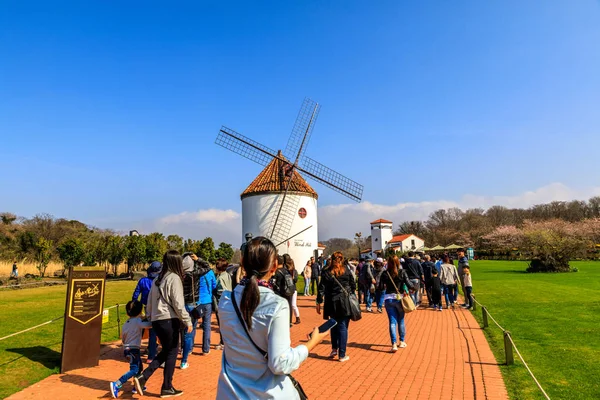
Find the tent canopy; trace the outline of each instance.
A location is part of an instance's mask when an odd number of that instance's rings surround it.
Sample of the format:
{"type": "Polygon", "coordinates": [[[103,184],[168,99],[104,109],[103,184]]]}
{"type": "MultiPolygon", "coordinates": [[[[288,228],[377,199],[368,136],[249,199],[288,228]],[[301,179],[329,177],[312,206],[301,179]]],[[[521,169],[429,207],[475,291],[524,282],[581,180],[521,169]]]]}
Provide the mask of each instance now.
{"type": "Polygon", "coordinates": [[[436,246],[430,249],[430,251],[439,251],[444,250],[444,247],[443,247],[439,245],[436,246]]]}
{"type": "Polygon", "coordinates": [[[455,244],[452,244],[450,245],[446,247],[445,246],[445,250],[453,250],[461,248],[462,247],[455,244]]]}

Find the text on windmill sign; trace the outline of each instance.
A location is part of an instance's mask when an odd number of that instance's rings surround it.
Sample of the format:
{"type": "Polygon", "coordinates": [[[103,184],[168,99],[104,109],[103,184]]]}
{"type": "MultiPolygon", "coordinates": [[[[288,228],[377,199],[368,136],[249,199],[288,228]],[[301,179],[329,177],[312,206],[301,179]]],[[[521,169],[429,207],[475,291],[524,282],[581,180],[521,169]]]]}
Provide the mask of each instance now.
{"type": "Polygon", "coordinates": [[[294,242],[294,246],[297,247],[312,247],[312,243],[310,242],[305,242],[302,240],[295,240],[294,242]]]}

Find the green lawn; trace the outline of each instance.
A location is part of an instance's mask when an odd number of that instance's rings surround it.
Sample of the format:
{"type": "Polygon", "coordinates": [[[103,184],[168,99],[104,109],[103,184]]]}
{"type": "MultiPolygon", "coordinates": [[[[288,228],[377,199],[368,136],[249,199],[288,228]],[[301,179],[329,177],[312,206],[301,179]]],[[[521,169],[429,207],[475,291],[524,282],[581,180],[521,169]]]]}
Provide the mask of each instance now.
{"type": "MultiPolygon", "coordinates": [[[[62,319],[53,323],[0,342],[0,398],[4,398],[50,375],[59,371],[63,323],[62,319]]],[[[61,316],[65,305],[66,285],[19,290],[0,289],[0,338],[13,333],[61,316]]],[[[128,281],[112,282],[108,281],[106,287],[105,308],[118,303],[123,304],[130,300],[136,282],[128,281]]],[[[102,342],[115,341],[118,337],[115,308],[110,313],[109,322],[103,326],[102,342]]],[[[127,319],[122,308],[121,308],[121,320],[127,319]]]]}
{"type": "MultiPolygon", "coordinates": [[[[516,345],[545,390],[552,399],[600,399],[600,331],[599,326],[600,298],[600,262],[572,262],[573,266],[579,268],[579,272],[562,274],[525,274],[526,262],[487,261],[471,262],[474,292],[478,301],[487,306],[488,310],[503,327],[511,332],[516,345]]],[[[511,399],[544,399],[515,354],[515,365],[501,367],[511,399]]],[[[490,319],[490,327],[486,329],[488,340],[499,362],[504,363],[503,336],[490,319]]],[[[481,308],[474,313],[481,323],[481,308]]]]}

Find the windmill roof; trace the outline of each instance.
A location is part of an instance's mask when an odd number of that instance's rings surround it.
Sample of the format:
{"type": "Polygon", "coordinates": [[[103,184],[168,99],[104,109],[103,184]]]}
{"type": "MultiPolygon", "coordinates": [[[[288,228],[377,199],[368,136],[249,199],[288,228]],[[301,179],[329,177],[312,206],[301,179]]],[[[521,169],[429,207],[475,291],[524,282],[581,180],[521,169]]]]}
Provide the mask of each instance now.
{"type": "Polygon", "coordinates": [[[290,166],[290,164],[284,161],[286,159],[279,150],[278,156],[273,159],[241,194],[241,198],[253,195],[272,193],[280,193],[285,192],[289,182],[289,188],[288,193],[297,194],[305,194],[317,199],[318,196],[316,192],[295,169],[290,176],[286,173],[290,166]]]}

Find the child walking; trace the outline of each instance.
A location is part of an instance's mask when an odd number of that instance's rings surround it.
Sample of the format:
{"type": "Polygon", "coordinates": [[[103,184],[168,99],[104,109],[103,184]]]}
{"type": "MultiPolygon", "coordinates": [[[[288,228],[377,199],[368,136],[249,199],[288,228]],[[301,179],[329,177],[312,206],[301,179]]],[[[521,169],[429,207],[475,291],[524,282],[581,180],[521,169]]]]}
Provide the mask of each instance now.
{"type": "Polygon", "coordinates": [[[117,398],[120,390],[125,382],[141,373],[143,369],[143,365],[141,360],[140,349],[143,331],[151,327],[151,322],[142,321],[140,317],[143,307],[142,303],[138,301],[129,301],[126,306],[126,311],[129,318],[123,326],[121,335],[125,354],[129,361],[129,371],[124,374],[119,380],[110,383],[110,392],[113,398],[117,398]]]}
{"type": "Polygon", "coordinates": [[[431,299],[433,308],[439,310],[437,311],[442,311],[442,302],[441,298],[442,292],[442,288],[441,281],[438,275],[438,271],[434,268],[432,269],[431,294],[431,299]]]}
{"type": "Polygon", "coordinates": [[[464,285],[465,293],[465,308],[472,310],[473,308],[472,285],[472,279],[469,266],[463,266],[463,274],[462,281],[464,285]]]}

